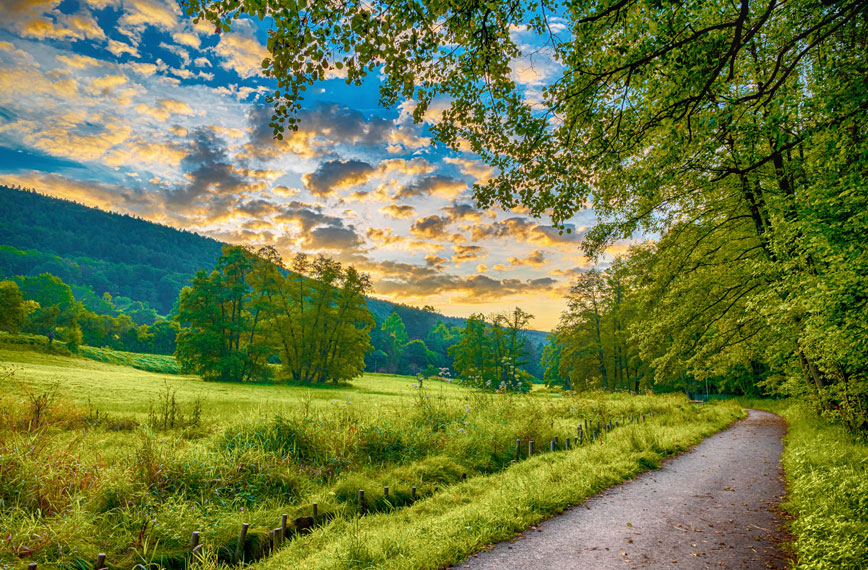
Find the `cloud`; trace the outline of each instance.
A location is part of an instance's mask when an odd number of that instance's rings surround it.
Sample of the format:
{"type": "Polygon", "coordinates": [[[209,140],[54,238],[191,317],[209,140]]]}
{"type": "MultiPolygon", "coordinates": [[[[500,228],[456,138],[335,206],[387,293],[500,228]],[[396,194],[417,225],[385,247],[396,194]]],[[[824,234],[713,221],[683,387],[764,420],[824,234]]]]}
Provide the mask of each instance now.
{"type": "Polygon", "coordinates": [[[393,218],[409,218],[414,217],[416,213],[416,209],[414,206],[408,205],[391,204],[381,208],[378,211],[393,218]]]}
{"type": "Polygon", "coordinates": [[[495,172],[493,168],[486,164],[478,160],[473,160],[462,157],[444,157],[443,162],[454,165],[465,175],[474,178],[475,182],[484,185],[494,176],[495,172]]]}
{"type": "Polygon", "coordinates": [[[140,104],[135,107],[136,111],[140,114],[147,115],[155,119],[160,122],[164,122],[172,115],[176,114],[185,115],[189,115],[193,114],[193,110],[187,103],[172,99],[158,99],[153,107],[144,104],[140,104]]]}
{"type": "Polygon", "coordinates": [[[187,184],[179,189],[171,191],[165,198],[167,205],[179,210],[182,215],[194,215],[205,219],[222,215],[230,208],[235,206],[239,197],[247,193],[260,192],[268,187],[263,181],[249,181],[236,166],[235,159],[229,156],[224,142],[211,129],[200,127],[189,133],[189,145],[186,155],[181,162],[187,184]]]}
{"type": "Polygon", "coordinates": [[[403,297],[429,297],[437,295],[452,294],[451,301],[472,304],[483,304],[513,296],[544,293],[556,293],[559,281],[548,277],[528,280],[514,279],[496,279],[480,274],[461,276],[440,272],[437,268],[392,262],[385,262],[365,268],[383,277],[374,282],[374,293],[381,295],[403,297]]]}
{"type": "Polygon", "coordinates": [[[539,267],[549,262],[542,250],[534,250],[525,258],[510,257],[506,260],[513,266],[524,266],[539,267]]]}
{"type": "Polygon", "coordinates": [[[178,27],[179,10],[177,4],[170,2],[161,2],[157,0],[124,0],[124,8],[123,13],[118,22],[122,29],[135,36],[149,26],[168,30],[172,30],[178,27]]]}
{"type": "Polygon", "coordinates": [[[457,245],[452,247],[453,253],[451,259],[453,263],[459,264],[469,261],[473,261],[485,258],[487,256],[487,252],[484,248],[479,246],[457,245]]]}
{"type": "MultiPolygon", "coordinates": [[[[269,106],[254,106],[247,116],[251,129],[251,139],[245,150],[248,155],[266,158],[279,156],[288,152],[306,158],[316,157],[334,153],[335,148],[340,145],[356,149],[360,147],[381,149],[385,145],[395,145],[399,136],[394,134],[397,128],[393,121],[377,116],[366,117],[359,111],[333,103],[320,103],[310,109],[304,109],[299,112],[299,130],[286,132],[282,141],[276,140],[273,135],[273,128],[269,125],[274,110],[269,106]]],[[[407,148],[415,148],[406,140],[400,146],[407,148]]],[[[418,173],[422,174],[433,171],[433,166],[428,171],[418,173]]]]}
{"type": "Polygon", "coordinates": [[[402,187],[396,194],[395,199],[403,199],[420,196],[438,195],[448,198],[453,198],[468,188],[465,181],[438,174],[424,177],[415,181],[409,185],[402,187]]]}
{"type": "Polygon", "coordinates": [[[264,58],[270,57],[268,50],[253,36],[252,27],[236,26],[232,32],[222,34],[216,47],[215,51],[223,60],[226,67],[235,71],[240,77],[245,78],[253,77],[261,74],[262,69],[261,65],[264,58]]]}
{"type": "Polygon", "coordinates": [[[441,240],[448,239],[449,235],[447,231],[448,220],[438,215],[432,215],[417,219],[411,226],[410,231],[412,235],[422,238],[441,240]]]}
{"type": "Polygon", "coordinates": [[[489,269],[487,265],[483,264],[477,264],[476,269],[477,273],[485,273],[489,271],[489,269]]]}
{"type": "Polygon", "coordinates": [[[75,69],[84,69],[90,67],[101,66],[106,65],[106,62],[91,57],[78,54],[73,54],[69,55],[57,55],[56,60],[68,67],[75,69]]]}
{"type": "MultiPolygon", "coordinates": [[[[449,205],[441,208],[439,210],[446,212],[449,220],[453,223],[464,221],[478,222],[482,220],[483,213],[470,204],[463,204],[453,203],[449,205]]],[[[485,214],[486,215],[491,216],[491,214],[485,214]]]]}
{"type": "Polygon", "coordinates": [[[478,241],[488,238],[501,238],[510,237],[520,242],[525,242],[547,247],[564,246],[577,247],[581,242],[584,231],[578,231],[574,225],[568,223],[565,228],[572,231],[561,233],[552,226],[544,225],[519,217],[513,217],[504,220],[487,224],[477,224],[469,227],[472,241],[478,241]]]}
{"type": "Polygon", "coordinates": [[[444,258],[434,255],[430,254],[426,255],[424,259],[427,267],[442,268],[448,260],[444,258]]]}
{"type": "Polygon", "coordinates": [[[111,149],[126,142],[132,131],[130,126],[112,122],[100,127],[91,127],[89,132],[85,133],[81,128],[70,128],[65,125],[58,124],[45,128],[25,137],[26,141],[32,146],[55,156],[61,156],[75,160],[84,161],[93,161],[101,158],[111,149]]]}
{"type": "Polygon", "coordinates": [[[306,187],[313,195],[321,197],[333,194],[336,190],[364,184],[371,179],[376,171],[370,164],[356,160],[333,160],[319,164],[315,172],[303,175],[302,179],[306,187]]]}
{"type": "Polygon", "coordinates": [[[127,43],[111,39],[109,39],[107,47],[108,51],[119,58],[122,54],[126,53],[134,57],[139,57],[139,53],[137,48],[127,43]]]}
{"type": "Polygon", "coordinates": [[[416,252],[423,251],[438,252],[445,248],[441,245],[394,234],[390,228],[383,229],[370,227],[366,233],[367,238],[379,248],[393,248],[416,252]]]}
{"type": "Polygon", "coordinates": [[[177,43],[196,49],[200,48],[200,40],[197,34],[187,32],[176,32],[172,34],[173,40],[177,43]]]}

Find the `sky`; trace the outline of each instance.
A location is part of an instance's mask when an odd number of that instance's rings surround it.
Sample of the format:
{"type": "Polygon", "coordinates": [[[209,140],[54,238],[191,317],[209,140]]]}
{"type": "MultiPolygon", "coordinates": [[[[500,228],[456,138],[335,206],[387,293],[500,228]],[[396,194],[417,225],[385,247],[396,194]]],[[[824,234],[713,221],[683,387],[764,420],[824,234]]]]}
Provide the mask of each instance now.
{"type": "MultiPolygon", "coordinates": [[[[548,219],[531,218],[522,210],[478,209],[472,200],[471,185],[494,174],[475,155],[450,151],[431,140],[429,128],[443,109],[434,104],[421,124],[413,124],[411,104],[386,109],[378,106],[376,78],[360,87],[348,86],[337,76],[318,85],[305,101],[299,130],[276,142],[268,125],[271,114],[264,96],[275,84],[260,74],[260,62],[267,56],[265,24],[240,20],[231,33],[218,35],[210,24],[194,25],[173,0],[0,0],[0,183],[34,188],[42,193],[192,231],[231,243],[275,246],[286,259],[298,252],[323,253],[371,274],[375,297],[416,305],[432,305],[442,313],[455,316],[506,311],[518,306],[536,316],[531,328],[550,330],[556,326],[572,278],[591,267],[579,248],[583,234],[595,222],[591,211],[580,212],[566,224],[573,233],[560,235],[548,219]]],[[[538,54],[514,61],[513,76],[531,96],[561,71],[556,63],[538,54]]]]}

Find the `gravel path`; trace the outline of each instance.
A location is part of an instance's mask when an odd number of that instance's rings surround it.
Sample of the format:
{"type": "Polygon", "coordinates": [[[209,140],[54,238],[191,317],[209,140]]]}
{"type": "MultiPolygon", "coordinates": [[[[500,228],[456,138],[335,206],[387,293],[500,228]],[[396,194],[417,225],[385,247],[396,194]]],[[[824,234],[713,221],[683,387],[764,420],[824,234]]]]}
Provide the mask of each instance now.
{"type": "Polygon", "coordinates": [[[507,542],[496,545],[492,550],[476,554],[454,569],[502,570],[532,570],[650,568],[701,569],[705,568],[786,569],[786,559],[779,551],[778,544],[784,538],[776,508],[785,492],[780,461],[785,423],[780,417],[764,411],[750,410],[749,415],[726,430],[708,438],[688,452],[665,462],[661,469],[645,473],[631,481],[608,489],[585,502],[507,542]]]}

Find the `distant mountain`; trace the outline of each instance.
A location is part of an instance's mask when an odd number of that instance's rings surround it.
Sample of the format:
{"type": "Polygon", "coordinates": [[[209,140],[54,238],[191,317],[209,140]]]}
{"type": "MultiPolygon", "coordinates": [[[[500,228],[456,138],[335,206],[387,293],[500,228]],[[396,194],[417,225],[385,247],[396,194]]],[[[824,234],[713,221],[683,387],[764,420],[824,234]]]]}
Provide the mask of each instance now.
{"type": "MultiPolygon", "coordinates": [[[[0,275],[35,275],[46,272],[56,275],[79,291],[89,287],[97,297],[106,292],[146,303],[164,315],[170,311],[182,287],[188,284],[197,270],[214,266],[224,244],[211,238],[147,221],[133,216],[104,211],[71,201],[0,185],[0,275]]],[[[368,304],[377,321],[382,323],[393,310],[400,315],[410,339],[424,339],[439,320],[450,326],[464,326],[465,319],[446,316],[414,307],[371,298],[368,304]]],[[[527,338],[535,345],[544,345],[546,332],[528,331],[527,338]]]]}

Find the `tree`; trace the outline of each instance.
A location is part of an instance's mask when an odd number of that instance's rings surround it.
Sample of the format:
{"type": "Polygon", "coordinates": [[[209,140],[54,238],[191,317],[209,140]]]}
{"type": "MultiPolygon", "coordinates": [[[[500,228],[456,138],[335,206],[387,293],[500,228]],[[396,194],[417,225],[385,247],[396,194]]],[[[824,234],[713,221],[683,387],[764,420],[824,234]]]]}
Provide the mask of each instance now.
{"type": "Polygon", "coordinates": [[[424,341],[416,339],[408,342],[403,348],[400,369],[405,373],[409,373],[413,375],[427,368],[433,362],[433,356],[424,342],[424,341]]]}
{"type": "Polygon", "coordinates": [[[544,371],[543,376],[543,380],[546,386],[560,386],[567,390],[572,390],[572,386],[569,375],[561,376],[559,371],[560,367],[561,347],[558,337],[556,333],[550,333],[547,337],[547,343],[544,348],[541,357],[541,365],[544,371]]]}
{"type": "Polygon", "coordinates": [[[6,280],[0,282],[0,330],[16,333],[26,317],[25,311],[24,300],[17,284],[13,281],[6,280]]]}
{"type": "Polygon", "coordinates": [[[381,329],[384,334],[385,345],[384,350],[388,356],[387,359],[387,366],[392,372],[396,372],[398,368],[403,350],[409,339],[405,329],[404,323],[400,316],[394,310],[383,323],[381,329]]]}
{"type": "Polygon", "coordinates": [[[522,333],[533,316],[516,307],[513,312],[496,314],[487,318],[480,314],[471,315],[467,320],[458,343],[450,347],[449,352],[454,359],[454,366],[459,375],[470,385],[489,390],[528,391],[530,375],[519,368],[526,363],[524,338],[522,333]]]}
{"type": "Polygon", "coordinates": [[[22,328],[27,332],[49,336],[56,333],[69,343],[70,348],[75,349],[80,342],[81,337],[77,318],[82,309],[80,304],[76,302],[70,287],[59,278],[49,273],[44,273],[33,277],[15,277],[21,292],[25,299],[38,303],[38,307],[34,308],[28,315],[22,328]]]}
{"type": "Polygon", "coordinates": [[[369,332],[373,325],[373,318],[367,308],[364,296],[371,288],[369,277],[324,256],[318,256],[311,261],[305,254],[297,254],[293,261],[291,272],[284,270],[279,256],[273,248],[263,248],[257,254],[261,261],[260,268],[255,275],[254,289],[261,300],[261,310],[267,321],[272,341],[279,349],[283,372],[294,382],[313,384],[328,382],[337,383],[358,376],[364,369],[364,357],[371,349],[369,332]]]}
{"type": "Polygon", "coordinates": [[[175,355],[184,370],[197,373],[207,380],[244,382],[263,379],[269,375],[267,359],[272,350],[264,343],[262,322],[256,309],[251,312],[252,299],[254,295],[250,282],[250,276],[256,263],[255,257],[241,247],[225,246],[216,268],[210,274],[201,269],[196,275],[191,286],[182,290],[177,320],[187,327],[178,334],[175,355]]]}

